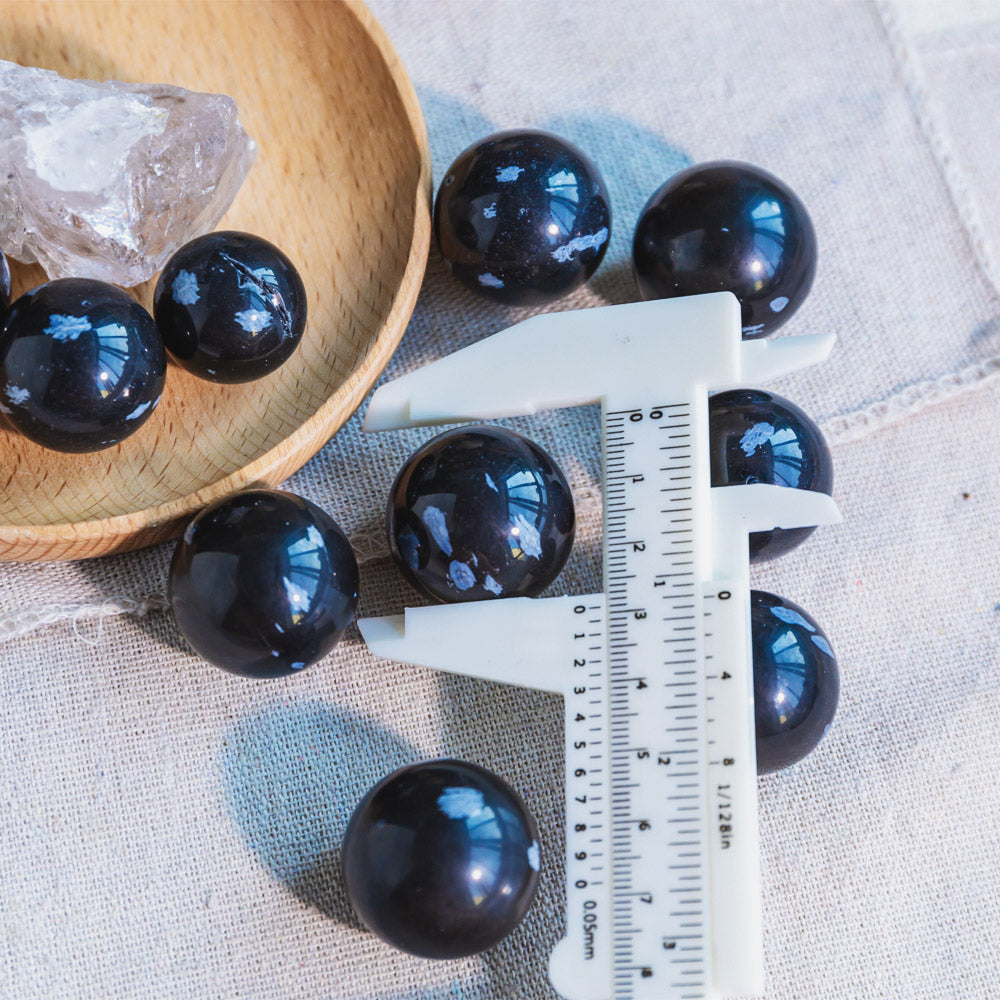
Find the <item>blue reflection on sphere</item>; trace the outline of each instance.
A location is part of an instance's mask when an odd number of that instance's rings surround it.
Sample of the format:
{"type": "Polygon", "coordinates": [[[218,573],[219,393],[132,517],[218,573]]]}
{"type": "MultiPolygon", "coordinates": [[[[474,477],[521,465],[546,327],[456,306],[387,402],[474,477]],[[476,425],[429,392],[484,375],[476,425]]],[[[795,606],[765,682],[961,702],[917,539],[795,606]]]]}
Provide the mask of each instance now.
{"type": "Polygon", "coordinates": [[[757,764],[758,774],[768,773],[796,763],[813,750],[826,733],[836,711],[839,695],[839,671],[830,643],[820,627],[801,607],[786,599],[766,592],[753,590],[750,597],[751,611],[757,764]]]}
{"type": "MultiPolygon", "coordinates": [[[[739,389],[713,395],[709,401],[709,411],[712,487],[760,483],[832,494],[833,482],[832,458],[821,431],[814,421],[795,404],[772,392],[755,389],[739,389]]],[[[758,531],[750,535],[750,560],[761,563],[793,550],[814,532],[814,527],[758,531]]]]}

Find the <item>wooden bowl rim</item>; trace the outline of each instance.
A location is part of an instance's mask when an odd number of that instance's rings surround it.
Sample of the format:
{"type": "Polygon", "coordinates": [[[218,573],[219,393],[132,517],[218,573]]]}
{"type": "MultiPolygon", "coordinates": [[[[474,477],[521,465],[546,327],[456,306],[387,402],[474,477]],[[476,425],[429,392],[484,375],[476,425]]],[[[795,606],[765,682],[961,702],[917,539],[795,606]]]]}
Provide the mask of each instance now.
{"type": "Polygon", "coordinates": [[[90,520],[38,525],[0,525],[0,560],[31,561],[31,556],[19,554],[36,547],[46,549],[57,546],[60,554],[42,558],[66,560],[88,557],[73,554],[72,548],[85,549],[95,556],[154,544],[179,534],[181,520],[226,495],[251,486],[276,486],[308,462],[325,445],[355,411],[388,362],[402,338],[420,291],[430,246],[432,193],[430,152],[425,122],[413,84],[387,35],[362,0],[343,0],[343,6],[355,16],[383,59],[398,94],[418,148],[420,170],[415,195],[413,234],[403,275],[389,312],[363,359],[319,409],[287,437],[252,462],[216,482],[174,500],[124,514],[90,520]],[[338,422],[336,415],[347,403],[349,414],[338,422]],[[93,551],[99,541],[101,552],[93,551]]]}

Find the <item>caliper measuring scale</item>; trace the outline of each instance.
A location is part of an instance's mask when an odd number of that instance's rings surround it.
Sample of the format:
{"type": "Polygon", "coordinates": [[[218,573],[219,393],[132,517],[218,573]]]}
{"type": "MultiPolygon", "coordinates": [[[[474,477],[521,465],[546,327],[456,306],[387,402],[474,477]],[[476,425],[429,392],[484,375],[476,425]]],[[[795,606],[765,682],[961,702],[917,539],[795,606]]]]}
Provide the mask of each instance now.
{"type": "Polygon", "coordinates": [[[508,599],[407,609],[403,615],[360,621],[361,632],[372,652],[381,657],[563,694],[565,700],[566,792],[566,928],[549,961],[550,982],[565,1000],[684,1000],[763,990],[763,969],[749,591],[748,533],[837,522],[837,506],[826,494],[755,484],[710,488],[708,393],[761,384],[826,358],[833,344],[832,334],[742,342],[739,301],[729,292],[719,293],[536,316],[381,387],[372,397],[365,429],[377,430],[523,415],[546,409],[600,402],[602,409],[604,518],[603,593],[580,596],[508,599]]]}

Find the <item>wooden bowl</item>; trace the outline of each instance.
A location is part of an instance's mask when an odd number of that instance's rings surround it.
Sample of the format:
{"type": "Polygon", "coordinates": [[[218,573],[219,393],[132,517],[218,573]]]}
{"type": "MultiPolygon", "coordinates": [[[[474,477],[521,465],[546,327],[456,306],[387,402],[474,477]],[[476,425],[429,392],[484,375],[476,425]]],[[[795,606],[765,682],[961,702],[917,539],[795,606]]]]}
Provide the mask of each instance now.
{"type": "MultiPolygon", "coordinates": [[[[244,487],[279,484],[313,456],[356,409],[398,344],[417,299],[430,241],[430,160],[424,124],[413,88],[383,32],[367,9],[356,3],[209,3],[206,2],[0,3],[0,57],[78,77],[173,83],[190,89],[225,93],[238,100],[241,122],[259,145],[257,160],[221,227],[255,232],[281,247],[300,269],[309,297],[309,319],[303,340],[290,360],[267,378],[237,386],[209,384],[170,364],[163,401],[145,425],[122,444],[104,451],[78,455],[49,451],[12,432],[0,430],[0,560],[76,559],[136,548],[175,536],[192,513],[220,497],[244,487]]],[[[13,265],[15,296],[46,279],[40,268],[13,265]]],[[[134,292],[150,308],[152,281],[134,292]]]]}

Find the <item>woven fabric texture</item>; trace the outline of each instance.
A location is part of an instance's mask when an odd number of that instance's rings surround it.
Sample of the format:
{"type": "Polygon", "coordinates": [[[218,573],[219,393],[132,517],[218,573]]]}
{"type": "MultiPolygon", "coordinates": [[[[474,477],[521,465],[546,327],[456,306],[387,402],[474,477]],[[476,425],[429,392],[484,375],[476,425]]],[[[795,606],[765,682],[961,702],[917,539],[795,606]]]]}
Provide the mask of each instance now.
{"type": "MultiPolygon", "coordinates": [[[[636,299],[630,268],[630,238],[643,201],[671,174],[689,163],[726,157],[756,162],[787,180],[811,209],[822,253],[816,287],[786,333],[835,332],[841,340],[830,361],[774,386],[820,420],[833,443],[842,526],[820,530],[794,554],[754,571],[754,584],[798,601],[824,625],[842,665],[841,709],[825,742],[800,765],[760,781],[767,993],[769,1000],[937,1000],[999,996],[1000,940],[1000,447],[999,181],[1000,7],[965,2],[944,13],[857,2],[512,2],[375,0],[372,6],[409,69],[427,118],[436,178],[468,143],[500,127],[545,126],[576,142],[597,162],[610,188],[615,221],[608,256],[590,285],[552,308],[581,308],[636,299]]],[[[187,649],[163,603],[169,545],[79,564],[0,565],[0,997],[4,1000],[554,1000],[545,966],[562,927],[562,708],[558,697],[373,660],[355,631],[323,662],[292,678],[263,683],[232,677],[201,662],[187,649]],[[539,820],[544,862],[538,898],[524,926],[490,954],[436,964],[396,953],[361,928],[349,910],[339,870],[339,842],[351,810],[370,785],[399,765],[443,754],[478,762],[508,778],[539,820]]],[[[287,486],[327,508],[355,541],[363,558],[360,615],[392,614],[417,601],[387,557],[380,522],[393,476],[429,431],[363,435],[357,415],[287,486]]],[[[601,532],[597,411],[588,408],[505,422],[539,441],[565,469],[580,506],[578,545],[551,594],[599,590],[601,532]]],[[[530,315],[481,301],[452,280],[433,249],[424,288],[403,343],[384,375],[392,378],[530,315]]]]}

